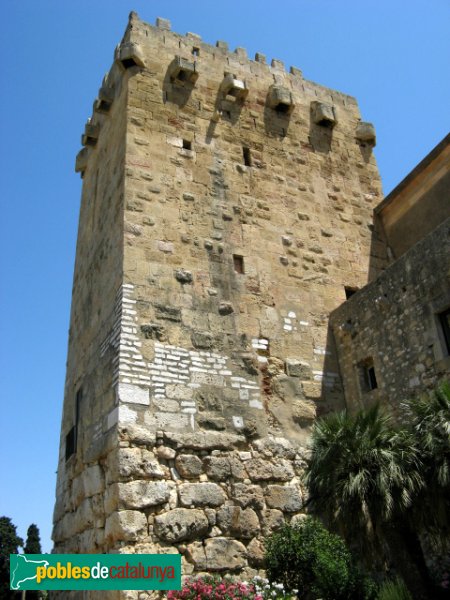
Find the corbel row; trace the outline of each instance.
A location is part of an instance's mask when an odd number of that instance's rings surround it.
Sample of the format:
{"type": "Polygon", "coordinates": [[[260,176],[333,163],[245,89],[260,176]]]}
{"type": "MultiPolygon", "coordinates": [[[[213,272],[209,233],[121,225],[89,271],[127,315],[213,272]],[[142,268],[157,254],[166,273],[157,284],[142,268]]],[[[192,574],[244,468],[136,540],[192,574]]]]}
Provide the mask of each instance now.
{"type": "MultiPolygon", "coordinates": [[[[168,73],[173,86],[194,87],[199,77],[198,63],[177,55],[169,67],[168,73]]],[[[274,84],[269,87],[267,98],[267,105],[277,113],[288,117],[293,112],[295,105],[293,95],[289,88],[281,85],[274,84]]],[[[115,52],[115,62],[123,71],[134,67],[145,68],[145,59],[141,48],[136,43],[124,43],[117,46],[115,52]]],[[[100,131],[100,126],[91,119],[87,121],[82,139],[83,148],[77,156],[75,170],[83,176],[86,168],[88,152],[86,148],[96,146],[100,131]]],[[[248,96],[249,90],[245,82],[231,73],[226,73],[220,85],[220,93],[224,98],[231,97],[237,102],[243,104],[248,96]]],[[[319,101],[312,101],[310,106],[311,118],[316,125],[332,129],[337,123],[336,109],[332,105],[319,101]]],[[[114,85],[107,74],[104,78],[97,97],[94,102],[94,113],[108,114],[114,101],[114,85]]],[[[373,147],[376,143],[376,136],[373,124],[366,122],[359,122],[356,128],[355,137],[362,144],[373,147]]]]}

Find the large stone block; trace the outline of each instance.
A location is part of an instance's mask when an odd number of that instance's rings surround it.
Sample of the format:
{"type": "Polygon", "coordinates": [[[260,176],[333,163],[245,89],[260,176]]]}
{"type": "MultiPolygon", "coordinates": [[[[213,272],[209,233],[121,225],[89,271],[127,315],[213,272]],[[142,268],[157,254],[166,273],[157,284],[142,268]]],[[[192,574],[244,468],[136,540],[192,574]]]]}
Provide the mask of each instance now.
{"type": "Polygon", "coordinates": [[[127,483],[118,483],[119,504],[127,508],[142,508],[159,505],[164,503],[169,499],[170,489],[166,482],[151,482],[138,480],[127,483]]]}
{"type": "Polygon", "coordinates": [[[209,527],[208,519],[202,510],[179,508],[155,517],[154,525],[154,529],[157,536],[164,541],[172,543],[204,536],[207,532],[209,527]]]}
{"type": "Polygon", "coordinates": [[[253,481],[266,481],[271,480],[290,481],[294,476],[294,472],[291,464],[286,460],[282,459],[275,463],[271,462],[271,461],[259,458],[255,458],[246,462],[246,469],[250,479],[253,481]]]}
{"type": "Polygon", "coordinates": [[[188,546],[186,554],[190,561],[195,565],[195,569],[199,571],[233,571],[243,569],[246,565],[246,548],[241,542],[221,537],[207,539],[204,544],[201,542],[194,542],[188,546]]]}
{"type": "Polygon", "coordinates": [[[212,432],[180,433],[178,432],[164,431],[164,438],[175,443],[179,449],[186,448],[194,450],[212,450],[216,449],[225,450],[230,450],[235,448],[245,441],[244,436],[226,433],[212,432]]]}
{"type": "Polygon", "coordinates": [[[256,485],[249,485],[241,483],[238,483],[233,486],[233,497],[237,504],[243,508],[250,507],[259,510],[263,509],[265,504],[263,491],[261,487],[256,485]]]}
{"type": "Polygon", "coordinates": [[[288,357],[285,361],[286,375],[293,377],[298,377],[305,380],[312,380],[312,371],[310,365],[305,361],[289,358],[288,357]]]}
{"type": "Polygon", "coordinates": [[[246,564],[246,548],[241,542],[225,538],[218,537],[218,538],[207,539],[205,543],[205,552],[206,562],[208,570],[216,571],[235,570],[242,569],[246,564]]]}
{"type": "Polygon", "coordinates": [[[255,512],[252,508],[243,509],[238,506],[226,506],[218,511],[217,518],[217,523],[223,533],[229,535],[240,538],[248,539],[252,538],[258,534],[260,530],[260,526],[257,514],[255,512]]]}
{"type": "Polygon", "coordinates": [[[298,512],[303,507],[303,503],[300,489],[295,486],[290,486],[268,485],[266,493],[266,500],[267,504],[270,508],[279,509],[284,512],[298,512]]]}
{"type": "Polygon", "coordinates": [[[203,471],[203,463],[197,456],[189,454],[181,454],[177,456],[175,461],[175,465],[180,475],[184,478],[190,479],[198,477],[203,471]]]}
{"type": "Polygon", "coordinates": [[[179,494],[181,505],[187,507],[192,506],[207,506],[216,507],[222,505],[226,499],[225,493],[220,486],[214,483],[192,483],[187,484],[183,484],[179,486],[179,494]]]}
{"type": "Polygon", "coordinates": [[[166,471],[155,457],[153,453],[145,449],[133,447],[127,448],[120,448],[108,457],[108,464],[109,468],[108,473],[109,478],[116,481],[122,478],[126,479],[132,477],[138,479],[149,478],[162,479],[167,475],[166,471]]]}
{"type": "Polygon", "coordinates": [[[283,525],[285,521],[284,516],[282,511],[278,509],[268,509],[261,512],[261,518],[262,532],[264,536],[268,536],[273,532],[279,530],[283,525]]]}
{"type": "Polygon", "coordinates": [[[232,477],[239,480],[244,479],[247,475],[242,463],[236,456],[222,457],[216,457],[214,456],[205,458],[205,466],[208,477],[215,481],[222,481],[228,478],[232,477]]]}
{"type": "Polygon", "coordinates": [[[106,519],[105,526],[105,537],[113,542],[119,540],[132,541],[143,535],[147,535],[147,520],[145,514],[139,511],[129,510],[125,510],[123,511],[115,512],[106,519]]]}
{"type": "Polygon", "coordinates": [[[87,468],[83,473],[83,481],[84,491],[87,498],[96,494],[102,493],[105,487],[105,483],[103,471],[99,465],[95,465],[87,468]]]}

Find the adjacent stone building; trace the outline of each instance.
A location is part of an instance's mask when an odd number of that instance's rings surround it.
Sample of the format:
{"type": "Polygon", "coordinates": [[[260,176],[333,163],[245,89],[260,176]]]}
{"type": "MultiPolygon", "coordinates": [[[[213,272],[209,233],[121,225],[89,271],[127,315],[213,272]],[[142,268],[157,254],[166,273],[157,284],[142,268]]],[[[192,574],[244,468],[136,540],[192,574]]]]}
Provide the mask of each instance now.
{"type": "Polygon", "coordinates": [[[402,419],[402,401],[414,395],[434,388],[441,380],[450,379],[450,134],[375,208],[374,217],[380,231],[384,232],[387,251],[390,258],[389,265],[377,279],[357,292],[331,315],[330,321],[337,347],[341,374],[347,405],[354,410],[378,401],[388,406],[402,419]]]}
{"type": "MultiPolygon", "coordinates": [[[[381,184],[372,151],[375,141],[373,125],[361,121],[355,99],[305,80],[300,70],[273,59],[270,65],[260,52],[251,61],[242,47],[230,52],[225,41],[210,47],[196,34],[177,35],[163,18],[151,27],[131,12],[128,27],[94,103],[94,111],[85,128],[76,167],[83,177],[53,535],[56,552],[181,552],[184,574],[203,571],[232,572],[248,578],[262,568],[262,539],[286,520],[302,518],[305,494],[301,481],[310,427],[317,416],[356,403],[352,382],[354,360],[374,359],[376,377],[394,385],[378,366],[378,358],[352,346],[353,311],[359,310],[357,329],[368,328],[361,290],[338,310],[345,299],[381,274],[393,258],[385,237],[389,227],[372,213],[381,200],[381,184]],[[339,349],[337,353],[329,321],[332,312],[339,349]]],[[[407,269],[396,262],[374,284],[383,292],[392,286],[388,273],[407,269]]],[[[436,265],[433,248],[449,242],[444,229],[430,246],[430,265],[436,265]]],[[[428,368],[428,354],[419,350],[407,360],[418,358],[418,369],[428,368]]],[[[398,260],[414,260],[414,248],[398,260]]],[[[413,274],[404,285],[415,287],[413,274]]]]}

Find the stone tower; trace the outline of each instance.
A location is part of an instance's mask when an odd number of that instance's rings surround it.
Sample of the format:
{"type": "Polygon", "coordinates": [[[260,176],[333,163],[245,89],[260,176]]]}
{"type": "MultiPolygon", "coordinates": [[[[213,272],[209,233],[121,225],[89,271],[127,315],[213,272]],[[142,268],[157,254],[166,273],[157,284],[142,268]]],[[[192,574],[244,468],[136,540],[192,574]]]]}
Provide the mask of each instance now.
{"type": "Polygon", "coordinates": [[[381,199],[380,181],[372,150],[376,138],[371,124],[361,122],[355,99],[305,80],[297,67],[287,72],[279,59],[268,64],[261,53],[251,61],[242,47],[230,52],[225,41],[210,47],[197,34],[175,35],[166,20],[158,19],[154,28],[133,14],[86,125],[75,167],[83,177],[58,475],[54,534],[55,552],[181,552],[184,573],[228,570],[248,577],[261,567],[263,537],[286,520],[300,518],[305,503],[301,480],[309,429],[316,416],[345,405],[328,317],[350,294],[376,275],[385,263],[385,246],[372,225],[372,209],[381,199]]]}

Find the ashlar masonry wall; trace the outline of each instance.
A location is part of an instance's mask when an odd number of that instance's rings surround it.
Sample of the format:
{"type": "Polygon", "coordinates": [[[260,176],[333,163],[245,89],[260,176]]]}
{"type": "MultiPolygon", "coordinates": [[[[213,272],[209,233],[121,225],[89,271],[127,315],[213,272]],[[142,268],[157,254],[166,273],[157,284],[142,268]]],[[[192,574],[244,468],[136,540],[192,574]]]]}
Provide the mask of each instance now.
{"type": "MultiPolygon", "coordinates": [[[[301,482],[310,427],[317,415],[344,406],[335,350],[328,332],[328,315],[345,300],[345,287],[360,288],[386,264],[385,245],[372,226],[372,208],[380,201],[381,187],[372,149],[375,140],[372,125],[361,123],[355,99],[305,80],[297,68],[287,74],[281,61],[249,60],[244,49],[229,52],[224,41],[209,47],[196,34],[176,35],[162,19],[155,29],[132,15],[114,64],[101,89],[92,120],[88,124],[77,168],[84,176],[84,202],[98,215],[93,225],[96,243],[117,242],[106,260],[90,266],[100,271],[87,313],[91,320],[69,345],[68,378],[62,436],[54,539],[57,552],[181,552],[185,574],[207,570],[250,576],[262,568],[262,539],[286,520],[301,518],[306,495],[301,482]],[[83,400],[95,416],[95,425],[81,408],[76,451],[66,460],[67,432],[73,424],[72,400],[75,381],[83,391],[83,400]],[[116,202],[105,201],[116,177],[119,182],[116,202]],[[124,149],[114,162],[101,153],[102,143],[112,152],[124,149]],[[99,140],[91,145],[92,126],[99,140]]],[[[81,220],[72,319],[83,309],[83,297],[91,289],[85,254],[93,245],[81,220]]]]}

